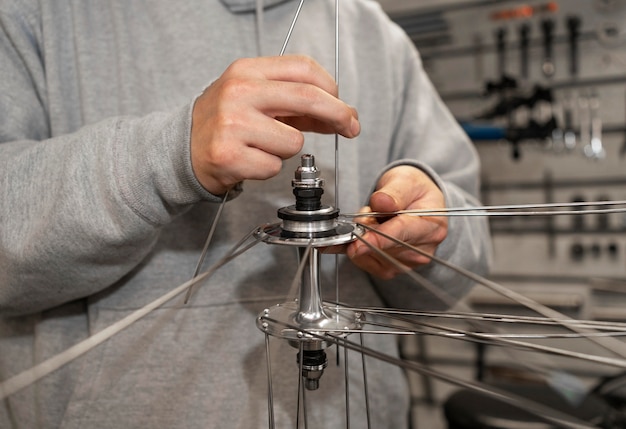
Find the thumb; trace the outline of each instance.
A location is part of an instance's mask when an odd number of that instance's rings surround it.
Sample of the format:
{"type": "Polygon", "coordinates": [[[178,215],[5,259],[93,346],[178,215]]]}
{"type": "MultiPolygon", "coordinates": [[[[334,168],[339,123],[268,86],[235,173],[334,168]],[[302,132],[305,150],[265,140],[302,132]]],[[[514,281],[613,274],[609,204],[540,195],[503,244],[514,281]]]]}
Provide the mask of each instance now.
{"type": "Polygon", "coordinates": [[[419,208],[421,200],[431,194],[434,189],[438,189],[430,177],[421,170],[412,166],[400,166],[387,171],[378,182],[377,189],[370,197],[370,205],[373,211],[378,212],[391,212],[413,208],[419,208]]]}
{"type": "Polygon", "coordinates": [[[414,167],[402,166],[390,170],[381,177],[376,190],[370,197],[370,206],[374,212],[392,212],[405,209],[415,200],[417,190],[416,185],[418,181],[418,175],[422,173],[414,167]]]}
{"type": "Polygon", "coordinates": [[[383,187],[375,192],[371,195],[369,205],[372,211],[377,212],[389,213],[397,211],[401,209],[400,203],[397,201],[402,197],[396,194],[392,188],[387,187],[383,187]]]}

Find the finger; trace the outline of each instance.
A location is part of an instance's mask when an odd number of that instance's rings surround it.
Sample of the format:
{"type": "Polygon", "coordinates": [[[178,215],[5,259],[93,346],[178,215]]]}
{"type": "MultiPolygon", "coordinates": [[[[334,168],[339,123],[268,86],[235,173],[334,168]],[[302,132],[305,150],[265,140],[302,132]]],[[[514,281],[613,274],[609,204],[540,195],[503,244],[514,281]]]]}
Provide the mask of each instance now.
{"type": "Polygon", "coordinates": [[[349,245],[343,244],[341,245],[336,245],[323,248],[321,248],[321,253],[324,254],[343,254],[345,253],[348,246],[349,245]]]}
{"type": "Polygon", "coordinates": [[[389,188],[384,188],[373,193],[370,197],[370,207],[372,207],[372,210],[377,212],[384,213],[392,213],[400,210],[403,205],[397,199],[402,197],[400,195],[396,196],[394,194],[389,188]]]}
{"type": "Polygon", "coordinates": [[[211,160],[205,163],[204,176],[205,180],[203,184],[209,191],[216,195],[221,195],[236,184],[245,180],[264,180],[275,176],[280,173],[282,166],[282,159],[265,151],[250,147],[240,146],[238,151],[225,151],[220,155],[208,155],[207,159],[211,160]]]}
{"type": "Polygon", "coordinates": [[[392,279],[402,271],[398,268],[380,260],[370,254],[369,254],[356,258],[352,259],[352,261],[356,266],[374,276],[386,280],[392,279]]]}
{"type": "MultiPolygon", "coordinates": [[[[329,124],[315,118],[302,116],[277,116],[276,119],[297,129],[304,132],[313,132],[323,134],[332,134],[337,133],[337,129],[329,124]]],[[[352,122],[354,120],[358,121],[358,113],[355,108],[349,107],[352,112],[351,127],[352,136],[357,136],[360,132],[360,124],[357,122],[352,122]]]]}
{"type": "Polygon", "coordinates": [[[264,80],[307,83],[316,86],[337,97],[338,89],[335,80],[326,69],[310,57],[301,55],[285,55],[278,57],[267,57],[240,59],[233,62],[226,71],[224,75],[257,77],[264,80]]]}
{"type": "Polygon", "coordinates": [[[403,165],[394,168],[388,171],[382,176],[377,185],[377,190],[373,196],[373,205],[381,204],[379,193],[385,194],[394,201],[398,210],[428,208],[445,208],[445,201],[442,192],[430,176],[420,169],[409,165],[403,165]]]}
{"type": "Polygon", "coordinates": [[[397,274],[399,272],[390,261],[370,247],[374,247],[394,258],[405,266],[413,268],[430,262],[430,258],[416,251],[409,246],[417,247],[428,254],[434,253],[436,247],[445,237],[447,230],[439,218],[419,218],[401,215],[374,226],[375,231],[368,231],[361,240],[352,244],[347,250],[347,254],[354,263],[375,275],[382,275],[377,273],[391,270],[397,274]],[[395,239],[386,238],[389,236],[395,239]]]}
{"type": "Polygon", "coordinates": [[[381,177],[376,190],[370,198],[370,205],[374,211],[385,212],[392,212],[409,208],[419,199],[421,193],[420,178],[419,170],[413,167],[407,166],[403,167],[398,167],[389,171],[381,177]]]}
{"type": "Polygon", "coordinates": [[[347,138],[356,137],[360,132],[360,123],[355,109],[334,96],[316,86],[304,83],[256,81],[258,82],[242,82],[241,85],[258,85],[259,91],[249,91],[251,104],[260,111],[274,118],[292,118],[288,123],[302,131],[311,131],[327,133],[338,133],[347,138]]]}
{"type": "MultiPolygon", "coordinates": [[[[356,247],[355,253],[351,247],[346,252],[354,264],[369,273],[377,277],[385,279],[389,279],[409,269],[412,269],[429,263],[431,259],[412,249],[402,245],[394,244],[386,248],[381,248],[383,246],[379,239],[380,237],[374,233],[364,238],[369,244],[361,243],[364,247],[356,247]],[[379,249],[378,251],[370,248],[370,246],[379,249]]],[[[420,249],[428,254],[433,254],[437,246],[431,245],[418,246],[420,249]]]]}
{"type": "MultiPolygon", "coordinates": [[[[361,224],[368,225],[374,225],[378,224],[377,218],[374,216],[358,216],[354,218],[354,222],[361,224]]],[[[372,208],[369,206],[363,206],[359,211],[360,214],[368,214],[373,212],[372,208]]]]}
{"type": "Polygon", "coordinates": [[[355,111],[337,98],[337,86],[332,76],[320,65],[308,56],[285,56],[283,57],[271,57],[240,59],[231,64],[221,78],[230,99],[243,96],[257,96],[257,107],[274,117],[310,117],[313,121],[300,121],[301,131],[314,131],[328,133],[337,132],[347,137],[354,137],[359,133],[358,118],[355,111]],[[261,83],[257,88],[249,87],[255,83],[261,83]]]}
{"type": "MultiPolygon", "coordinates": [[[[381,234],[375,233],[377,236],[377,244],[379,248],[387,252],[392,252],[397,255],[408,250],[408,253],[416,253],[412,250],[408,249],[406,245],[419,247],[423,250],[428,250],[433,246],[439,245],[447,236],[447,222],[445,218],[433,217],[425,217],[423,218],[405,215],[399,215],[381,224],[377,229],[381,234]],[[395,237],[393,240],[386,237],[395,237]]],[[[418,261],[422,259],[418,253],[415,258],[409,257],[408,259],[418,261]]]]}
{"type": "Polygon", "coordinates": [[[203,112],[206,117],[210,115],[223,117],[226,124],[230,121],[236,122],[242,126],[251,126],[237,118],[245,117],[246,112],[256,110],[274,119],[289,118],[295,118],[290,122],[303,131],[319,131],[329,133],[338,133],[348,138],[356,137],[360,132],[360,125],[356,110],[339,99],[317,87],[309,84],[238,78],[230,78],[218,81],[209,88],[202,100],[201,106],[205,103],[214,106],[212,111],[203,112]]]}
{"type": "Polygon", "coordinates": [[[244,142],[246,146],[264,151],[270,154],[278,157],[284,160],[292,157],[299,153],[302,149],[305,141],[304,136],[300,131],[288,125],[263,115],[258,112],[255,112],[249,116],[249,125],[240,127],[235,131],[237,135],[234,137],[234,141],[239,141],[244,142]]]}
{"type": "MultiPolygon", "coordinates": [[[[379,278],[386,279],[390,279],[403,272],[417,266],[411,259],[401,258],[389,252],[372,250],[369,246],[376,248],[376,245],[368,240],[368,245],[364,245],[368,250],[360,254],[351,257],[351,261],[358,267],[371,274],[379,278]]],[[[350,253],[350,249],[348,249],[348,254],[350,253]]]]}

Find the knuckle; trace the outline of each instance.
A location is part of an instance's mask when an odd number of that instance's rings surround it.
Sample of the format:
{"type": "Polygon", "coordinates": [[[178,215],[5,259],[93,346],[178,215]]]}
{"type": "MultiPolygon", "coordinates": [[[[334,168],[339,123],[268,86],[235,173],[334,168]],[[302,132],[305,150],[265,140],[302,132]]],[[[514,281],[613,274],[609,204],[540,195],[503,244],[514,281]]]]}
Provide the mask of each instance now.
{"type": "Polygon", "coordinates": [[[322,95],[317,87],[310,85],[299,85],[298,90],[298,96],[305,102],[309,105],[314,106],[319,104],[322,100],[322,95]]]}
{"type": "Polygon", "coordinates": [[[318,68],[318,64],[312,57],[304,55],[300,55],[298,59],[298,64],[300,65],[303,72],[308,74],[316,72],[318,68]]]}
{"type": "Polygon", "coordinates": [[[289,151],[292,155],[292,156],[301,151],[303,147],[305,142],[305,138],[302,132],[294,129],[291,133],[291,135],[288,141],[288,146],[289,151]]]}
{"type": "Polygon", "coordinates": [[[447,238],[448,232],[447,228],[441,227],[437,227],[433,234],[435,243],[440,243],[444,241],[447,238]]]}
{"type": "Polygon", "coordinates": [[[349,109],[345,108],[340,110],[336,116],[337,124],[342,128],[348,128],[352,118],[352,113],[349,109]]]}
{"type": "Polygon", "coordinates": [[[228,68],[226,73],[229,74],[237,75],[248,72],[249,70],[253,69],[252,59],[248,58],[239,58],[232,62],[228,68]]]}
{"type": "Polygon", "coordinates": [[[225,99],[230,100],[235,100],[239,99],[242,95],[248,93],[250,90],[249,80],[237,77],[233,77],[225,80],[222,84],[221,89],[222,95],[225,99]]]}
{"type": "Polygon", "coordinates": [[[217,143],[213,145],[213,149],[220,152],[225,150],[223,142],[231,141],[235,138],[237,131],[240,127],[241,118],[229,111],[222,110],[222,111],[217,112],[213,118],[211,125],[212,129],[213,137],[212,141],[217,143]]]}
{"type": "Polygon", "coordinates": [[[218,166],[231,166],[234,160],[232,151],[227,150],[224,145],[213,145],[207,154],[211,164],[218,166]]]}
{"type": "Polygon", "coordinates": [[[274,177],[278,175],[281,171],[282,169],[282,160],[279,158],[273,158],[271,162],[269,162],[266,168],[266,170],[268,177],[274,177]]]}

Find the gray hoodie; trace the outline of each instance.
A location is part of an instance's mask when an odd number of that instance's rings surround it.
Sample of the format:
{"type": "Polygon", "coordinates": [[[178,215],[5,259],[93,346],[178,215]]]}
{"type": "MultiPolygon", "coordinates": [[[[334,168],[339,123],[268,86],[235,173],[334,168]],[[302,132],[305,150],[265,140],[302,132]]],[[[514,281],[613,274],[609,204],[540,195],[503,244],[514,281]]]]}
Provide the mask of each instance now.
{"type": "MultiPolygon", "coordinates": [[[[7,378],[97,332],[191,277],[219,199],[205,191],[193,175],[189,158],[191,111],[196,95],[238,57],[278,53],[297,5],[294,1],[267,0],[263,3],[241,0],[144,1],[140,0],[0,0],[0,249],[0,381],[7,378]]],[[[0,427],[35,428],[238,428],[267,427],[264,337],[255,327],[255,317],[266,307],[293,297],[294,251],[277,246],[260,245],[220,270],[197,290],[188,306],[172,301],[72,364],[0,403],[0,427]]],[[[372,0],[342,1],[341,98],[358,108],[363,130],[359,139],[340,142],[340,205],[343,212],[354,212],[365,203],[378,175],[395,164],[411,164],[429,173],[444,192],[448,207],[476,204],[478,162],[473,149],[435,93],[410,42],[372,0]]],[[[258,224],[276,220],[276,209],[292,203],[290,181],[298,159],[286,161],[282,174],[270,181],[245,183],[242,194],[227,203],[206,266],[219,259],[238,239],[258,224]]],[[[356,305],[384,305],[431,309],[443,306],[433,296],[401,277],[391,282],[374,281],[342,258],[340,265],[341,300],[356,305]]],[[[334,69],[334,0],[307,1],[287,52],[309,54],[330,70],[334,69]]],[[[405,427],[409,400],[403,375],[396,368],[372,361],[369,371],[375,428],[405,427]]],[[[437,252],[441,257],[479,272],[485,269],[488,250],[487,228],[483,220],[453,218],[448,237],[437,252]]],[[[273,369],[281,368],[275,379],[277,427],[295,427],[296,350],[278,341],[272,343],[273,369]]],[[[324,377],[320,391],[310,398],[309,427],[343,427],[341,368],[332,367],[324,377]]],[[[333,202],[334,138],[307,134],[305,151],[314,154],[327,180],[327,200],[333,202]]],[[[440,267],[428,266],[419,270],[454,296],[461,296],[471,284],[440,267]]],[[[354,370],[351,407],[354,427],[365,427],[359,375],[354,370]]],[[[393,338],[374,337],[367,345],[391,351],[396,347],[393,338]]],[[[323,286],[332,290],[333,258],[324,263],[323,286]]]]}

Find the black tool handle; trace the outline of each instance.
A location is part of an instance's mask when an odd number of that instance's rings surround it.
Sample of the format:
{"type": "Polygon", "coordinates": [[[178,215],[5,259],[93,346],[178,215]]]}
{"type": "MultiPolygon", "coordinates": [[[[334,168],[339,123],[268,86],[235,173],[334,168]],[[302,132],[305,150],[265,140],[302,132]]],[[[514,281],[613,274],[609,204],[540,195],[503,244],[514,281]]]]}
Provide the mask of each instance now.
{"type": "Polygon", "coordinates": [[[579,59],[578,44],[580,35],[581,19],[577,16],[571,16],[567,18],[566,24],[568,29],[569,53],[569,70],[572,77],[576,76],[578,73],[579,59]]]}
{"type": "Polygon", "coordinates": [[[506,53],[506,38],[507,32],[505,28],[500,28],[496,30],[497,53],[498,57],[498,73],[501,78],[505,76],[506,72],[505,73],[506,53]]]}
{"type": "Polygon", "coordinates": [[[521,25],[519,30],[520,34],[520,52],[521,56],[520,60],[521,68],[521,74],[524,79],[527,79],[529,75],[529,54],[530,34],[531,28],[529,24],[526,23],[521,25]]]}
{"type": "Polygon", "coordinates": [[[555,24],[554,20],[550,19],[545,19],[541,21],[541,25],[543,36],[544,60],[543,59],[542,69],[545,76],[551,77],[555,73],[553,53],[554,35],[555,24]]]}

